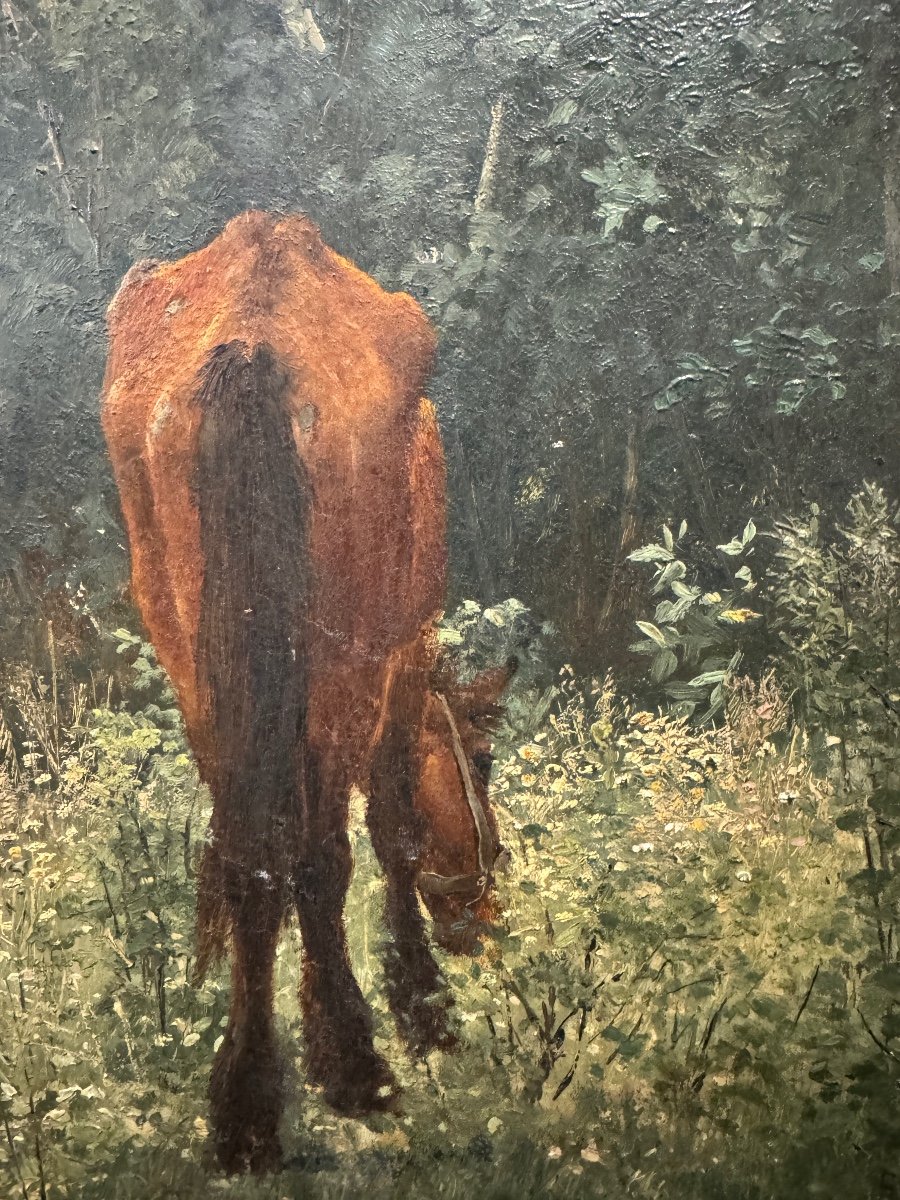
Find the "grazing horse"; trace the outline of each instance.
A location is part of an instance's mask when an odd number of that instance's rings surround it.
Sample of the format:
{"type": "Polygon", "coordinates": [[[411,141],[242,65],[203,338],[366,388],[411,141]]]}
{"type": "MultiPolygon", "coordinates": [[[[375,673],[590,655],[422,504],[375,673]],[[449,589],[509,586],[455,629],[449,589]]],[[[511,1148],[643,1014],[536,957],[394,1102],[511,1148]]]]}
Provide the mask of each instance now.
{"type": "Polygon", "coordinates": [[[492,873],[501,848],[487,796],[491,723],[510,670],[491,671],[462,687],[438,659],[433,627],[443,605],[445,582],[445,468],[435,412],[422,392],[436,351],[433,329],[411,296],[390,292],[326,246],[311,221],[250,211],[234,219],[210,245],[174,263],[141,262],[130,270],[109,309],[110,342],[102,415],[131,549],[133,593],[160,660],[173,681],[201,776],[211,790],[214,810],[198,884],[198,971],[231,946],[232,1010],[209,1084],[215,1150],[226,1171],[265,1170],[278,1166],[282,1083],[273,1022],[273,964],[281,925],[296,910],[304,946],[301,992],[309,1076],[337,1111],[358,1116],[395,1103],[396,1081],[372,1044],[372,1016],[351,971],[342,917],[353,862],[347,832],[349,791],[355,784],[367,795],[367,823],[385,881],[386,973],[391,1009],[412,1052],[453,1046],[442,979],[430,949],[418,894],[432,914],[435,939],[449,950],[472,953],[479,925],[491,918],[492,873]]]}

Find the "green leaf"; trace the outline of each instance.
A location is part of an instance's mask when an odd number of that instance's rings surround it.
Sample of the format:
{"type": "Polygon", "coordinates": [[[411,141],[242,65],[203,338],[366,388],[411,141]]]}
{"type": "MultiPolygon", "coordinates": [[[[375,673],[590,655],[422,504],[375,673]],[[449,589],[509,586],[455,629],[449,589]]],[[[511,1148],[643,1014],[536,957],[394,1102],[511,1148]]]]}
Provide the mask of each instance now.
{"type": "Polygon", "coordinates": [[[873,273],[877,271],[884,265],[885,259],[885,253],[878,251],[861,256],[857,261],[868,272],[873,273]]]}
{"type": "Polygon", "coordinates": [[[804,339],[811,341],[816,345],[822,348],[825,348],[836,343],[838,339],[826,333],[820,326],[815,326],[803,330],[800,336],[804,339]]]}
{"type": "Polygon", "coordinates": [[[701,593],[699,588],[689,586],[677,580],[672,583],[671,591],[680,599],[692,602],[696,600],[700,597],[701,593]]]}
{"type": "Polygon", "coordinates": [[[464,636],[460,630],[445,627],[438,630],[437,638],[438,642],[443,645],[461,645],[464,641],[464,636]]]}
{"type": "Polygon", "coordinates": [[[689,681],[689,686],[696,688],[705,687],[721,683],[725,676],[725,672],[721,670],[716,671],[705,672],[695,677],[689,681]]]}
{"type": "Polygon", "coordinates": [[[665,691],[668,696],[675,700],[680,700],[696,702],[698,699],[698,690],[693,684],[682,681],[675,681],[665,685],[665,691]]]}
{"type": "Polygon", "coordinates": [[[665,566],[658,578],[653,588],[653,593],[656,594],[665,586],[674,580],[682,579],[686,573],[686,568],[684,563],[676,559],[665,566]]]}
{"type": "Polygon", "coordinates": [[[556,104],[550,114],[548,120],[548,124],[553,125],[557,125],[568,124],[576,113],[578,108],[577,101],[570,99],[566,99],[556,104]]]}
{"type": "Polygon", "coordinates": [[[799,378],[795,378],[786,381],[783,385],[775,405],[776,412],[783,415],[790,415],[797,411],[808,393],[807,380],[799,378]]]}
{"type": "Polygon", "coordinates": [[[679,597],[676,601],[663,600],[657,606],[655,612],[655,619],[658,625],[674,625],[687,613],[691,606],[693,600],[679,597]]]}
{"type": "Polygon", "coordinates": [[[835,820],[835,825],[840,829],[846,831],[853,831],[861,829],[865,827],[867,823],[867,816],[865,812],[859,809],[849,809],[838,816],[835,820]]]}
{"type": "Polygon", "coordinates": [[[628,649],[632,653],[656,655],[659,643],[654,639],[649,639],[629,644],[628,649]]]}
{"type": "Polygon", "coordinates": [[[628,555],[628,560],[635,562],[650,562],[659,563],[671,561],[674,557],[673,553],[665,547],[657,544],[650,544],[640,548],[628,555]]]}
{"type": "Polygon", "coordinates": [[[670,649],[663,649],[655,656],[651,666],[650,675],[651,682],[660,683],[667,678],[677,669],[678,663],[676,655],[670,649]]]}
{"type": "Polygon", "coordinates": [[[665,635],[656,625],[651,622],[645,621],[637,621],[636,624],[641,631],[659,645],[664,647],[667,646],[667,640],[665,635]]]}

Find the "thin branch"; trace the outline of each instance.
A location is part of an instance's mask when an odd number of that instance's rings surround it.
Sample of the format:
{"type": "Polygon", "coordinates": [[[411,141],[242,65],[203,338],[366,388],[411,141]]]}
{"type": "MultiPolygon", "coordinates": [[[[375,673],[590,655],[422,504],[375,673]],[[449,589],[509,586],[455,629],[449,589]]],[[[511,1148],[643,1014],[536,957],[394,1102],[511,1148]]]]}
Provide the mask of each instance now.
{"type": "MultiPolygon", "coordinates": [[[[875,910],[876,927],[883,959],[887,960],[887,944],[881,912],[881,891],[878,887],[873,885],[872,894],[875,910]]],[[[877,869],[872,846],[870,830],[866,819],[866,824],[863,825],[862,832],[867,867],[872,874],[874,880],[877,874],[877,869]]]]}
{"type": "MultiPolygon", "coordinates": [[[[628,1035],[626,1040],[630,1041],[639,1031],[643,1023],[646,1014],[642,1013],[628,1035]]],[[[619,1042],[608,1057],[606,1061],[607,1066],[611,1064],[620,1052],[622,1044],[623,1043],[619,1042]]]]}
{"type": "Polygon", "coordinates": [[[900,149],[900,139],[895,137],[893,146],[890,146],[884,160],[884,222],[888,269],[892,295],[896,295],[900,290],[900,170],[897,163],[897,154],[900,149]]]}
{"type": "Polygon", "coordinates": [[[38,34],[37,29],[28,17],[20,11],[16,7],[10,0],[0,0],[0,11],[12,29],[16,39],[22,43],[23,27],[31,31],[27,41],[32,41],[38,34]]]}
{"type": "Polygon", "coordinates": [[[47,123],[47,136],[58,172],[63,179],[64,186],[72,202],[73,198],[68,180],[65,177],[67,169],[67,165],[60,137],[61,126],[57,115],[50,104],[42,102],[40,106],[41,113],[47,123]]]}
{"type": "Polygon", "coordinates": [[[38,1171],[39,1195],[41,1200],[47,1200],[47,1194],[43,1156],[40,1131],[40,1123],[38,1119],[34,1102],[34,1096],[27,1070],[24,1073],[29,1089],[28,1103],[34,1131],[34,1142],[35,1154],[38,1171]]]}
{"type": "Polygon", "coordinates": [[[667,990],[664,995],[672,995],[693,986],[705,983],[715,983],[719,981],[714,975],[713,977],[704,977],[691,980],[672,989],[667,990]]]}
{"type": "Polygon", "coordinates": [[[552,1100],[555,1101],[564,1093],[573,1081],[580,1059],[580,1052],[576,1054],[572,1065],[553,1093],[552,1100]]]}
{"type": "Polygon", "coordinates": [[[89,221],[83,213],[68,174],[68,167],[61,139],[61,120],[51,104],[42,101],[39,105],[39,111],[47,124],[47,141],[50,147],[59,178],[63,186],[70,209],[84,226],[90,239],[94,251],[95,263],[99,266],[100,256],[99,243],[89,221]]]}
{"type": "Polygon", "coordinates": [[[541,1024],[540,1020],[524,994],[512,978],[505,979],[505,987],[514,994],[521,1004],[527,1016],[531,1023],[539,1027],[541,1024]]]}
{"type": "Polygon", "coordinates": [[[888,1057],[896,1062],[900,1062],[900,1058],[883,1042],[879,1039],[870,1026],[861,1010],[857,1006],[857,1011],[859,1014],[864,1028],[878,1048],[888,1057]]]}
{"type": "Polygon", "coordinates": [[[813,974],[811,981],[792,1024],[796,1027],[810,999],[822,964],[818,963],[813,974]]]}
{"type": "Polygon", "coordinates": [[[160,1029],[164,1036],[167,1032],[166,989],[165,962],[161,962],[158,966],[156,974],[156,988],[157,992],[160,1029]]]}
{"type": "Polygon", "coordinates": [[[349,2],[342,1],[341,8],[340,31],[341,43],[335,73],[335,80],[334,85],[322,109],[321,124],[325,121],[332,103],[339,88],[351,42],[353,31],[350,6],[349,2]]]}
{"type": "Polygon", "coordinates": [[[599,629],[605,630],[609,624],[618,595],[618,587],[623,566],[635,540],[638,527],[637,508],[638,475],[637,428],[633,425],[629,428],[626,451],[621,513],[619,544],[613,559],[613,564],[598,622],[599,629]]]}
{"type": "Polygon", "coordinates": [[[4,1123],[7,1139],[10,1149],[11,1156],[21,1189],[24,1200],[28,1200],[28,1191],[24,1181],[17,1153],[9,1124],[8,1118],[4,1115],[4,1123]]]}
{"type": "Polygon", "coordinates": [[[2,0],[2,5],[0,5],[3,15],[12,27],[17,39],[21,39],[21,34],[14,10],[9,0],[2,0]]]}
{"type": "Polygon", "coordinates": [[[729,997],[726,995],[723,1000],[710,1019],[703,1037],[700,1048],[701,1053],[705,1053],[720,1017],[729,997]]]}
{"type": "Polygon", "coordinates": [[[494,179],[506,99],[502,96],[494,102],[491,111],[491,121],[479,183],[474,202],[474,212],[479,213],[489,208],[492,196],[494,179]]]}

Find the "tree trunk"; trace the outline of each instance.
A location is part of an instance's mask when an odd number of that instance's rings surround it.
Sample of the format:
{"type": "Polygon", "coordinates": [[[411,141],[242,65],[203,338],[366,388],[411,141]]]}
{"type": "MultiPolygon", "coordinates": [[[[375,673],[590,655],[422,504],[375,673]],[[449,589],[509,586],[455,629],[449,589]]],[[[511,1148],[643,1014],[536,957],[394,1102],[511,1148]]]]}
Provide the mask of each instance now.
{"type": "Polygon", "coordinates": [[[900,293],[900,131],[895,131],[888,140],[884,172],[884,216],[886,256],[892,295],[900,293]]]}
{"type": "Polygon", "coordinates": [[[600,634],[606,633],[621,608],[623,573],[628,554],[634,548],[639,528],[636,509],[638,489],[638,467],[637,428],[632,425],[629,430],[625,458],[625,469],[623,479],[619,541],[615,552],[611,574],[598,622],[600,634]]]}

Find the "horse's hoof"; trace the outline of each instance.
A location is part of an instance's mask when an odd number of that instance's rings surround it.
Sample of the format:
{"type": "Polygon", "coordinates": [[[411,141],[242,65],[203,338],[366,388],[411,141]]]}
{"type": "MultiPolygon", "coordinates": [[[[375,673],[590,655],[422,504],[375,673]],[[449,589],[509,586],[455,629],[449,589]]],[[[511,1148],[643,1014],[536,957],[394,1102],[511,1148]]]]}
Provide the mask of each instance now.
{"type": "Polygon", "coordinates": [[[333,1082],[325,1086],[324,1097],[329,1106],[340,1115],[359,1119],[377,1113],[396,1113],[399,1107],[400,1089],[395,1083],[384,1084],[375,1090],[365,1082],[357,1080],[343,1080],[333,1082]]]}
{"type": "Polygon", "coordinates": [[[257,1045],[246,1044],[236,1045],[230,1032],[215,1059],[210,1079],[210,1120],[216,1157],[220,1165],[228,1174],[261,1173],[278,1170],[281,1164],[281,1151],[278,1129],[282,1108],[281,1070],[272,1045],[264,1041],[257,1045]]]}
{"type": "Polygon", "coordinates": [[[373,1113],[396,1111],[400,1091],[390,1067],[375,1051],[371,1050],[361,1054],[351,1054],[314,1061],[311,1055],[306,1068],[311,1082],[322,1087],[324,1098],[330,1107],[341,1115],[359,1118],[373,1113]]]}
{"type": "Polygon", "coordinates": [[[250,1128],[245,1127],[232,1133],[219,1136],[216,1140],[215,1155],[219,1166],[228,1175],[252,1174],[258,1175],[280,1171],[282,1164],[282,1151],[279,1137],[267,1135],[258,1139],[250,1128]]]}
{"type": "Polygon", "coordinates": [[[450,1021],[448,1003],[440,998],[433,996],[414,1000],[397,1018],[398,1030],[410,1054],[420,1059],[433,1051],[451,1052],[458,1048],[459,1039],[450,1021]]]}

